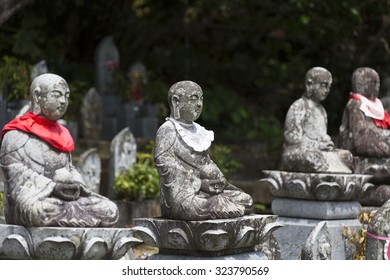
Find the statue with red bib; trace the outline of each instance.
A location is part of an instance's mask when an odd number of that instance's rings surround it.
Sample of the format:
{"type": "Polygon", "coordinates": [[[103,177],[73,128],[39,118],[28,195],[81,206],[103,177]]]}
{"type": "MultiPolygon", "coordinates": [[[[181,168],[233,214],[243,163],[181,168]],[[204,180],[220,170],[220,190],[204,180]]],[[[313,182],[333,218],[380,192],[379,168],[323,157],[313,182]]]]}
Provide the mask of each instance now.
{"type": "Polygon", "coordinates": [[[74,149],[74,142],[68,130],[57,122],[65,113],[68,107],[69,87],[63,78],[54,74],[43,74],[34,79],[30,88],[32,111],[11,121],[3,127],[2,134],[0,156],[0,165],[5,177],[4,187],[5,213],[6,223],[11,224],[29,226],[93,227],[109,227],[115,224],[118,219],[118,208],[114,203],[102,196],[87,189],[81,175],[72,164],[71,153],[74,149]]]}
{"type": "Polygon", "coordinates": [[[380,79],[378,74],[374,69],[365,67],[355,69],[352,76],[352,91],[344,112],[341,125],[339,131],[339,143],[341,148],[349,150],[354,156],[354,173],[369,174],[374,176],[373,180],[379,187],[369,193],[367,193],[363,199],[363,204],[379,206],[383,204],[387,199],[390,199],[390,158],[390,116],[379,99],[380,79]]]}

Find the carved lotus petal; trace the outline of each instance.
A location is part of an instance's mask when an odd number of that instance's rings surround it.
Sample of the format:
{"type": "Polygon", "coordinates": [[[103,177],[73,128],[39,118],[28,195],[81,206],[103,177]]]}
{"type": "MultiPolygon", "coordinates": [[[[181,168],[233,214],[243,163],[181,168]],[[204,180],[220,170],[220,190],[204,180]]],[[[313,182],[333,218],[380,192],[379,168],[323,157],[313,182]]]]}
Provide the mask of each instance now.
{"type": "Polygon", "coordinates": [[[83,250],[81,259],[88,260],[104,259],[108,252],[108,245],[102,238],[98,237],[94,237],[88,240],[87,240],[83,250]]]}
{"type": "Polygon", "coordinates": [[[267,184],[265,185],[269,186],[269,188],[271,192],[271,193],[276,194],[277,194],[280,189],[280,186],[277,181],[272,178],[265,178],[267,179],[262,179],[260,180],[261,182],[267,184]]]}
{"type": "Polygon", "coordinates": [[[291,172],[272,170],[263,170],[262,173],[267,177],[259,180],[268,184],[272,193],[277,197],[283,197],[300,199],[321,200],[335,200],[339,201],[348,200],[355,200],[360,198],[364,193],[364,192],[373,187],[373,185],[367,182],[373,177],[371,175],[357,174],[323,173],[313,173],[291,172]]]}
{"type": "Polygon", "coordinates": [[[269,239],[272,233],[279,228],[283,227],[284,225],[278,223],[273,221],[275,219],[272,219],[267,223],[259,233],[261,234],[258,237],[257,243],[261,243],[264,242],[269,239]]]}
{"type": "Polygon", "coordinates": [[[297,196],[304,195],[307,193],[307,187],[306,182],[300,179],[294,179],[290,181],[287,181],[286,184],[286,188],[287,194],[291,195],[293,197],[297,196]]]}
{"type": "Polygon", "coordinates": [[[351,181],[347,183],[346,184],[345,190],[344,192],[346,196],[350,196],[354,193],[356,192],[357,186],[356,182],[351,181]]]}
{"type": "Polygon", "coordinates": [[[200,244],[196,244],[200,247],[201,250],[210,251],[221,251],[227,248],[229,248],[229,244],[231,244],[231,238],[227,232],[223,230],[217,229],[219,230],[208,230],[202,233],[200,237],[200,244]]]}
{"type": "Polygon", "coordinates": [[[119,259],[123,257],[131,248],[132,246],[137,245],[143,243],[142,240],[132,237],[123,236],[116,241],[115,241],[112,251],[111,259],[119,259]]]}
{"type": "Polygon", "coordinates": [[[37,259],[50,259],[67,260],[75,258],[77,253],[77,247],[75,243],[70,239],[58,236],[50,237],[46,238],[41,242],[35,245],[34,251],[37,259]]]}
{"type": "Polygon", "coordinates": [[[140,237],[145,243],[151,246],[158,247],[159,244],[156,236],[154,232],[148,228],[143,226],[135,226],[137,227],[133,227],[133,229],[140,237]]]}
{"type": "Polygon", "coordinates": [[[7,236],[3,242],[1,248],[6,258],[13,259],[31,259],[30,251],[29,248],[28,244],[26,240],[22,235],[18,234],[12,234],[8,236],[7,236]]]}
{"type": "Polygon", "coordinates": [[[340,195],[340,186],[338,183],[334,182],[324,182],[317,185],[316,188],[315,194],[317,199],[322,200],[333,200],[340,195]]]}
{"type": "Polygon", "coordinates": [[[375,185],[371,183],[367,182],[363,184],[362,188],[365,193],[368,189],[369,190],[375,188],[375,185]]]}
{"type": "Polygon", "coordinates": [[[184,230],[179,228],[176,228],[169,230],[167,237],[167,243],[173,248],[185,248],[189,246],[189,240],[184,230]]]}
{"type": "Polygon", "coordinates": [[[245,247],[249,247],[253,245],[255,245],[256,237],[256,231],[253,227],[249,226],[244,226],[239,232],[237,236],[236,237],[236,245],[234,246],[241,248],[245,247]]]}

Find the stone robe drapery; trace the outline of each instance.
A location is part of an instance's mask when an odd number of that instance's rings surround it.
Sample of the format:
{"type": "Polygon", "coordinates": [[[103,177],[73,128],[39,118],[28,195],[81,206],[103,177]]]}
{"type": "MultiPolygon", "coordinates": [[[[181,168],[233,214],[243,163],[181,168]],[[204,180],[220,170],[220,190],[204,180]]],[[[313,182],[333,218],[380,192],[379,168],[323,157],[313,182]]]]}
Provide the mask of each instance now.
{"type": "Polygon", "coordinates": [[[352,165],[352,157],[349,152],[334,149],[334,144],[327,132],[327,115],[325,109],[317,102],[303,96],[292,104],[286,116],[284,128],[284,144],[281,163],[281,170],[300,172],[322,172],[345,173],[352,173],[348,166],[352,165]]]}
{"type": "MultiPolygon", "coordinates": [[[[202,180],[210,180],[224,177],[222,173],[209,156],[206,150],[200,151],[196,151],[184,142],[183,136],[178,133],[173,120],[167,120],[159,129],[157,133],[155,149],[155,161],[160,180],[161,196],[161,209],[163,217],[172,219],[189,220],[203,220],[207,219],[239,217],[250,212],[252,204],[252,198],[241,190],[226,181],[223,192],[216,194],[210,194],[201,190],[202,180]]],[[[196,129],[196,126],[192,126],[191,129],[196,129]]]]}
{"type": "Polygon", "coordinates": [[[85,185],[79,173],[72,164],[70,153],[60,151],[33,135],[19,130],[7,131],[2,140],[0,154],[0,162],[5,178],[5,217],[7,223],[28,226],[56,226],[79,227],[102,227],[111,226],[118,220],[118,210],[115,204],[99,194],[91,193],[81,195],[76,201],[65,201],[53,196],[53,190],[57,182],[69,183],[78,182],[85,185]]]}

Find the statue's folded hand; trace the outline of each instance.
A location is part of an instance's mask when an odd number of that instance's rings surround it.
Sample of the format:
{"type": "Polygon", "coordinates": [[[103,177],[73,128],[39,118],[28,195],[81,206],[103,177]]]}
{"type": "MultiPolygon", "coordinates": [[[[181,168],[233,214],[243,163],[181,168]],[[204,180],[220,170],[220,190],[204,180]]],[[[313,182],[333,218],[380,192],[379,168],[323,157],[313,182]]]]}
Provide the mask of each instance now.
{"type": "Polygon", "coordinates": [[[225,187],[226,181],[225,177],[220,179],[203,179],[201,185],[201,190],[209,194],[214,195],[218,194],[223,192],[225,187]]]}
{"type": "Polygon", "coordinates": [[[83,189],[79,183],[65,183],[57,182],[53,190],[53,196],[54,196],[63,200],[68,201],[73,201],[78,199],[81,193],[82,188],[83,189]]]}

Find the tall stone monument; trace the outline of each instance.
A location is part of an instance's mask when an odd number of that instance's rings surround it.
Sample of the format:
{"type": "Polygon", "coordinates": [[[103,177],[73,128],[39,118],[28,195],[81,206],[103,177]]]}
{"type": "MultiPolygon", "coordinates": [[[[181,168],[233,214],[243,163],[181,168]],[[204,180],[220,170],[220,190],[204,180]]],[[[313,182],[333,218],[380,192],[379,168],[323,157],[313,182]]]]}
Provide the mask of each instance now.
{"type": "Polygon", "coordinates": [[[98,93],[101,95],[102,104],[104,104],[102,114],[102,126],[101,139],[106,140],[111,140],[119,130],[118,119],[117,121],[120,111],[120,99],[116,94],[115,89],[112,83],[113,81],[113,76],[119,67],[120,61],[120,54],[112,36],[107,36],[101,40],[95,51],[96,84],[98,93]]]}
{"type": "Polygon", "coordinates": [[[91,148],[81,154],[78,162],[77,167],[80,173],[86,184],[86,188],[96,193],[100,193],[101,169],[101,160],[96,148],[91,148]]]}
{"type": "Polygon", "coordinates": [[[279,227],[274,222],[277,216],[267,215],[251,215],[252,198],[240,189],[228,182],[216,164],[212,161],[207,152],[214,138],[214,133],[206,129],[195,122],[201,114],[203,105],[203,91],[199,85],[191,81],[181,81],[171,87],[168,94],[168,100],[171,110],[171,115],[158,130],[155,145],[155,163],[159,174],[162,218],[135,219],[135,230],[147,244],[158,247],[160,254],[151,257],[159,259],[202,259],[207,258],[230,259],[240,258],[249,259],[271,259],[278,258],[278,250],[271,233],[279,227]],[[256,246],[262,250],[256,252],[256,246]]]}
{"type": "Polygon", "coordinates": [[[137,159],[137,144],[135,139],[132,133],[128,127],[126,127],[119,132],[114,138],[111,142],[110,149],[109,172],[109,176],[108,197],[115,199],[117,198],[117,194],[114,188],[114,184],[116,176],[120,173],[129,170],[135,163],[137,159]]]}
{"type": "Polygon", "coordinates": [[[351,168],[353,167],[352,154],[347,150],[336,149],[334,144],[327,132],[327,113],[320,103],[328,96],[332,81],[332,76],[329,71],[321,67],[314,67],[307,72],[305,79],[305,91],[302,97],[292,104],[286,116],[284,132],[284,144],[281,162],[281,170],[263,170],[264,177],[262,181],[269,184],[271,191],[277,198],[272,201],[272,213],[279,215],[278,221],[285,226],[275,233],[281,249],[282,259],[298,259],[311,257],[317,259],[327,258],[336,259],[348,259],[347,251],[344,245],[344,239],[342,235],[343,227],[359,228],[360,224],[357,218],[361,207],[358,201],[365,191],[374,186],[367,181],[372,177],[367,175],[352,174],[351,168]],[[319,252],[313,253],[312,249],[321,250],[326,249],[330,252],[326,254],[319,252]],[[328,235],[317,233],[329,231],[328,235]],[[321,224],[325,221],[325,225],[321,224]]]}
{"type": "Polygon", "coordinates": [[[102,129],[102,112],[103,108],[101,98],[99,94],[95,88],[91,88],[84,97],[81,109],[82,123],[81,128],[82,126],[82,134],[83,138],[93,141],[99,141],[102,129]]]}

